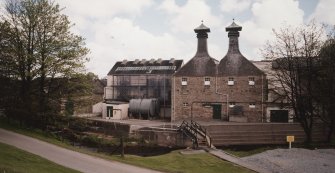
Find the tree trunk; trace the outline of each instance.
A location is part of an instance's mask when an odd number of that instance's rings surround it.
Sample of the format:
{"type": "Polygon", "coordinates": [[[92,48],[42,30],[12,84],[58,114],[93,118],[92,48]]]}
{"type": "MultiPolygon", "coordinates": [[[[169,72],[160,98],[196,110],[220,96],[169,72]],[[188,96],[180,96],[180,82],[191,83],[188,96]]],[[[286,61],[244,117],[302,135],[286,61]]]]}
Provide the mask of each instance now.
{"type": "Polygon", "coordinates": [[[335,121],[333,120],[332,119],[329,126],[329,130],[327,136],[327,141],[329,144],[332,140],[333,135],[335,126],[335,121]]]}
{"type": "Polygon", "coordinates": [[[123,135],[122,135],[120,139],[121,151],[121,157],[124,158],[124,148],[123,135]]]}

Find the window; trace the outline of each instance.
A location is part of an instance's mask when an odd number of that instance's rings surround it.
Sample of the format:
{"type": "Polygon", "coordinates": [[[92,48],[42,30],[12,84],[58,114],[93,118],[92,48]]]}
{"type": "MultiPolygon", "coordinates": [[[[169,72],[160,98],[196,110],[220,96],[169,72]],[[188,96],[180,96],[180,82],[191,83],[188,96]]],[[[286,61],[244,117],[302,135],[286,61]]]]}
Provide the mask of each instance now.
{"type": "Polygon", "coordinates": [[[205,77],[204,80],[204,85],[208,86],[209,84],[210,86],[210,77],[205,77]]]}
{"type": "Polygon", "coordinates": [[[234,85],[234,78],[233,77],[229,77],[228,80],[228,85],[234,85]]]}
{"type": "Polygon", "coordinates": [[[255,85],[255,78],[253,77],[249,77],[249,85],[255,85]]]}
{"type": "Polygon", "coordinates": [[[230,102],[229,105],[230,108],[233,108],[235,106],[235,102],[230,102]]]}
{"type": "Polygon", "coordinates": [[[188,103],[186,102],[184,102],[183,105],[183,107],[188,107],[188,103]]]}
{"type": "Polygon", "coordinates": [[[255,103],[250,103],[249,106],[249,108],[255,108],[255,103]]]}
{"type": "Polygon", "coordinates": [[[187,78],[185,77],[184,76],[181,80],[181,84],[184,86],[187,85],[187,78]]]}

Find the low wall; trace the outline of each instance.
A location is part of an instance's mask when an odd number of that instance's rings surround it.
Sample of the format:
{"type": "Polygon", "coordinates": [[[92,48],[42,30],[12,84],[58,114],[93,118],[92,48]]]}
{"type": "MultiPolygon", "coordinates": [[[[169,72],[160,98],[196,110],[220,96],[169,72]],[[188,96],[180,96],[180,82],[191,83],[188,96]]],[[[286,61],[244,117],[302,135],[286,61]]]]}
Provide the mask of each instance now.
{"type": "Polygon", "coordinates": [[[192,146],[192,144],[191,140],[176,130],[168,129],[170,130],[165,129],[161,130],[156,128],[144,128],[136,130],[135,135],[145,140],[150,141],[160,146],[182,147],[190,146],[192,146]]]}
{"type": "MultiPolygon", "coordinates": [[[[211,125],[205,127],[209,133],[212,139],[212,143],[216,146],[233,145],[238,145],[261,144],[287,144],[286,136],[295,136],[295,143],[301,143],[305,141],[305,134],[300,124],[296,123],[240,123],[228,124],[230,123],[222,125],[211,125]]],[[[316,142],[326,141],[326,131],[324,127],[320,125],[316,125],[313,130],[312,136],[312,140],[316,142]]]]}
{"type": "MultiPolygon", "coordinates": [[[[217,122],[212,124],[207,122],[203,127],[205,128],[212,139],[212,144],[215,146],[240,145],[267,144],[287,144],[286,140],[286,136],[291,135],[295,136],[295,143],[302,143],[305,139],[305,134],[300,124],[296,123],[226,123],[218,124],[217,122]]],[[[175,126],[166,128],[165,127],[143,127],[124,123],[100,121],[94,121],[93,126],[98,126],[97,131],[111,135],[130,134],[161,146],[181,147],[192,146],[192,143],[190,139],[177,131],[175,126]]],[[[320,124],[314,126],[312,137],[313,141],[318,142],[326,141],[326,132],[325,127],[320,124]]]]}

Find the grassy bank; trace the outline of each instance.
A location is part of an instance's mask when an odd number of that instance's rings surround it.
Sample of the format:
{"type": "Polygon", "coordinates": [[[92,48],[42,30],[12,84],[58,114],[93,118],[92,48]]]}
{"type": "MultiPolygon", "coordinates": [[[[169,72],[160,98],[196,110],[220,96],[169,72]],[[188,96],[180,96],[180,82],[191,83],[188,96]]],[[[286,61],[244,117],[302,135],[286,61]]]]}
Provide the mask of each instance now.
{"type": "Polygon", "coordinates": [[[165,154],[157,156],[145,157],[136,156],[132,155],[126,155],[124,159],[117,155],[109,155],[102,153],[98,153],[89,151],[82,148],[75,147],[71,146],[69,142],[63,141],[58,140],[51,135],[39,130],[33,129],[20,128],[14,125],[13,124],[9,125],[5,122],[0,120],[0,127],[10,130],[45,141],[62,147],[95,156],[109,160],[114,160],[129,164],[135,165],[147,168],[166,172],[177,173],[201,173],[206,172],[210,173],[223,172],[253,172],[249,170],[242,167],[237,166],[223,160],[217,158],[207,153],[199,154],[184,155],[180,154],[178,150],[165,154]]]}
{"type": "Polygon", "coordinates": [[[204,172],[208,173],[229,172],[249,173],[254,172],[249,170],[217,158],[207,153],[197,154],[183,155],[178,151],[174,151],[170,153],[158,156],[147,157],[131,156],[128,155],[123,161],[127,163],[133,164],[138,166],[145,167],[166,172],[200,173],[204,173],[204,172]]]}
{"type": "Polygon", "coordinates": [[[27,152],[11,146],[1,143],[0,144],[0,172],[3,173],[3,172],[10,173],[34,173],[38,172],[59,173],[59,172],[66,173],[77,173],[78,171],[73,170],[69,168],[64,167],[54,163],[36,155],[27,152]]]}

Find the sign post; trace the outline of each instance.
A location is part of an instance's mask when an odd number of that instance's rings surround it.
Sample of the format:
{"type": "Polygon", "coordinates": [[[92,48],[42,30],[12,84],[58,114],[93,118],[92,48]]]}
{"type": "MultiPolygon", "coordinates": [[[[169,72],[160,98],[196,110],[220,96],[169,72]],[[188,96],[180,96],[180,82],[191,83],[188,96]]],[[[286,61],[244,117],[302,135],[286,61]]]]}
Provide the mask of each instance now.
{"type": "Polygon", "coordinates": [[[286,137],[287,141],[288,143],[289,141],[289,149],[291,149],[291,143],[294,142],[295,138],[294,140],[294,136],[288,136],[286,137]]]}

